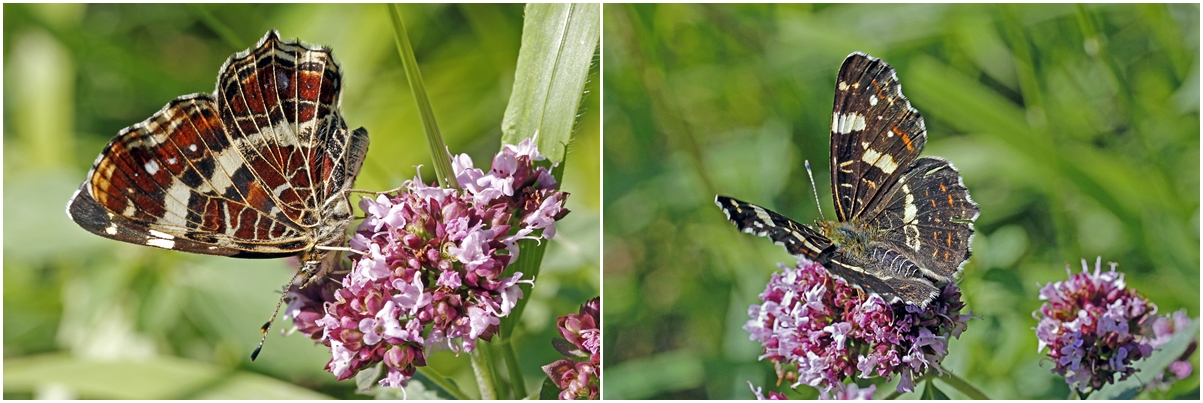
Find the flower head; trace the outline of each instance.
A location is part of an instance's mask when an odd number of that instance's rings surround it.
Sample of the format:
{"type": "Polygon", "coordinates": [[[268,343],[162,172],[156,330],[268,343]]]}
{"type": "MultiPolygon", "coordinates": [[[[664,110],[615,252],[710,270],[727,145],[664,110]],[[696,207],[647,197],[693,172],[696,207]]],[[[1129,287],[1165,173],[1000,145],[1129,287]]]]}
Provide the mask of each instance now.
{"type": "Polygon", "coordinates": [[[784,394],[780,392],[770,391],[767,397],[762,394],[762,388],[754,385],[750,382],[747,383],[758,400],[789,400],[784,394]]]}
{"type": "Polygon", "coordinates": [[[358,254],[352,255],[349,269],[331,270],[333,274],[304,288],[294,286],[289,292],[286,316],[293,319],[297,329],[316,341],[330,347],[332,357],[326,368],[341,381],[354,376],[359,370],[383,362],[387,371],[380,384],[390,387],[402,387],[420,366],[426,365],[426,356],[434,350],[473,351],[478,340],[488,341],[497,333],[501,317],[507,316],[523,295],[520,284],[534,284],[521,273],[502,274],[516,258],[520,239],[548,239],[554,236],[554,220],[568,214],[562,205],[568,194],[557,191],[546,168],[532,166],[532,161],[542,159],[528,138],[519,146],[506,146],[494,159],[494,167],[487,173],[473,167],[471,159],[466,154],[453,158],[453,171],[465,189],[446,189],[426,185],[417,178],[406,182],[400,193],[362,199],[359,206],[367,215],[349,244],[358,254]]]}
{"type": "MultiPolygon", "coordinates": [[[[1067,280],[1049,283],[1040,290],[1040,299],[1046,302],[1032,315],[1040,321],[1035,329],[1039,342],[1038,351],[1048,350],[1047,354],[1054,362],[1053,372],[1064,376],[1071,387],[1083,392],[1097,390],[1107,384],[1127,378],[1137,371],[1131,364],[1149,355],[1152,351],[1168,341],[1176,323],[1168,318],[1155,316],[1158,307],[1135,290],[1127,288],[1121,272],[1116,271],[1116,264],[1112,262],[1110,271],[1101,271],[1101,256],[1092,272],[1084,259],[1082,273],[1070,274],[1067,280]]],[[[1180,317],[1190,324],[1184,313],[1180,317]]]]}
{"type": "Polygon", "coordinates": [[[562,390],[558,397],[562,400],[573,400],[578,398],[597,399],[600,380],[600,330],[598,326],[600,307],[600,298],[596,297],[583,304],[578,313],[559,317],[557,321],[557,327],[564,339],[554,339],[552,344],[560,353],[570,357],[576,357],[584,360],[580,361],[569,358],[560,359],[542,368],[556,386],[562,390]]]}
{"type": "Polygon", "coordinates": [[[960,313],[963,307],[958,286],[949,283],[942,290],[942,294],[924,308],[902,303],[890,305],[877,296],[866,296],[842,280],[831,276],[820,264],[801,258],[794,269],[781,265],[781,271],[774,274],[760,297],[763,303],[749,307],[750,320],[743,326],[750,334],[750,339],[762,343],[765,352],[760,358],[774,361],[780,378],[797,380],[791,387],[805,384],[819,389],[825,397],[834,392],[837,397],[849,392],[863,393],[863,389],[849,389],[842,381],[854,376],[862,378],[900,376],[899,392],[913,391],[913,380],[930,370],[943,371],[939,364],[947,352],[948,337],[960,337],[972,315],[960,313]]]}

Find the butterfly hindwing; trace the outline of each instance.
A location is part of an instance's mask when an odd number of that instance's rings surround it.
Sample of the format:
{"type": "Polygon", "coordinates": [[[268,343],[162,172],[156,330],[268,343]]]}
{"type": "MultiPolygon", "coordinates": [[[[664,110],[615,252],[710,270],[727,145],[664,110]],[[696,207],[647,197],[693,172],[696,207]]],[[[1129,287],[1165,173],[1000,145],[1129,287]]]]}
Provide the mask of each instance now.
{"type": "Polygon", "coordinates": [[[980,211],[976,203],[972,201],[959,173],[948,160],[932,157],[925,157],[917,160],[900,178],[896,185],[882,198],[882,202],[866,213],[864,225],[880,232],[884,243],[915,263],[924,276],[941,281],[950,281],[961,269],[970,256],[970,244],[974,230],[973,223],[980,211]]]}
{"type": "Polygon", "coordinates": [[[850,285],[870,294],[876,294],[888,303],[903,301],[923,307],[932,299],[938,295],[938,289],[931,280],[922,276],[916,264],[885,245],[875,245],[870,247],[865,255],[859,257],[840,250],[835,251],[824,266],[831,275],[842,279],[850,285]]]}

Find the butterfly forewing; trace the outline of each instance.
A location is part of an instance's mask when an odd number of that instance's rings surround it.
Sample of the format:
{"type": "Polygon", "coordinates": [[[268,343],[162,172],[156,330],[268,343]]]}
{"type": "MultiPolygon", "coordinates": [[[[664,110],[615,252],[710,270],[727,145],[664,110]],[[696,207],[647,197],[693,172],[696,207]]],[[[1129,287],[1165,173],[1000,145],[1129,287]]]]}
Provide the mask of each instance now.
{"type": "Polygon", "coordinates": [[[831,133],[831,167],[834,203],[839,221],[849,221],[856,217],[884,191],[890,187],[897,177],[922,151],[926,141],[926,130],[922,118],[903,95],[895,70],[884,62],[861,53],[853,53],[844,61],[837,78],[833,108],[833,117],[831,133]]]}
{"type": "Polygon", "coordinates": [[[743,232],[770,238],[774,242],[783,246],[791,255],[800,256],[817,261],[825,257],[824,252],[831,252],[832,246],[830,241],[812,229],[793,220],[765,208],[725,196],[717,196],[715,202],[724,212],[729,220],[733,223],[743,232]]]}
{"type": "Polygon", "coordinates": [[[69,204],[68,213],[81,226],[99,235],[127,242],[198,253],[252,257],[291,256],[342,239],[341,233],[351,220],[350,210],[343,192],[350,187],[363,161],[368,143],[366,130],[348,131],[338,110],[342,76],[328,49],[281,41],[275,30],[270,32],[252,49],[234,55],[222,66],[215,94],[194,94],[176,99],[146,121],[123,130],[102,152],[85,182],[69,204]]]}

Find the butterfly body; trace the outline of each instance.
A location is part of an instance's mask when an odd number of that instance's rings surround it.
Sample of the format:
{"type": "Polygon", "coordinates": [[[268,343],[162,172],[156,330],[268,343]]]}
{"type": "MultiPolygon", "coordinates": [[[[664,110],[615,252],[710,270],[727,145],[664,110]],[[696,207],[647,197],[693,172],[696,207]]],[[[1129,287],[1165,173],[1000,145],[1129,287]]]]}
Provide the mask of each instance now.
{"type": "Polygon", "coordinates": [[[833,195],[838,221],[819,220],[813,227],[804,225],[765,208],[724,196],[716,196],[716,202],[732,223],[745,232],[768,237],[792,254],[823,264],[830,273],[871,294],[879,295],[888,302],[899,301],[924,306],[938,295],[937,284],[951,282],[969,258],[973,224],[979,213],[977,205],[971,200],[959,174],[949,161],[935,157],[918,157],[926,142],[926,131],[922,118],[903,95],[894,70],[885,62],[862,53],[852,53],[845,61],[838,74],[832,120],[831,161],[833,195]]]}

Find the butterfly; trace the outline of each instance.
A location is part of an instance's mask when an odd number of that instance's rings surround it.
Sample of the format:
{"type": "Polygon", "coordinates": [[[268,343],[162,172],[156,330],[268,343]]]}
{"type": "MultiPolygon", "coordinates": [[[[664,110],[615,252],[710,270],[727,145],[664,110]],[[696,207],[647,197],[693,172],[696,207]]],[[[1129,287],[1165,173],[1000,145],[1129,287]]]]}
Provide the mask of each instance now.
{"type": "Polygon", "coordinates": [[[275,30],[268,32],[255,47],[235,54],[220,67],[215,93],[197,93],[176,98],[146,120],[121,130],[103,149],[80,187],[69,200],[66,213],[82,228],[97,235],[124,242],[192,253],[248,258],[300,257],[303,274],[313,279],[332,250],[340,250],[354,214],[347,195],[365,159],[369,141],[366,129],[348,130],[340,112],[342,73],[329,49],[282,41],[275,30]]]}
{"type": "Polygon", "coordinates": [[[973,225],[980,212],[951,161],[936,157],[918,157],[927,141],[924,120],[903,94],[895,70],[884,61],[856,51],[846,58],[837,76],[831,131],[831,174],[834,202],[838,221],[818,220],[814,227],[804,225],[767,209],[726,196],[716,196],[715,202],[741,231],[767,237],[794,255],[820,263],[834,276],[871,295],[878,295],[889,303],[903,302],[924,307],[940,293],[937,284],[950,282],[969,259],[973,225]]]}

